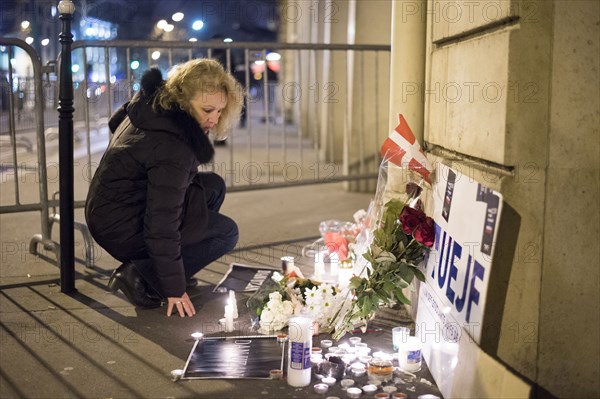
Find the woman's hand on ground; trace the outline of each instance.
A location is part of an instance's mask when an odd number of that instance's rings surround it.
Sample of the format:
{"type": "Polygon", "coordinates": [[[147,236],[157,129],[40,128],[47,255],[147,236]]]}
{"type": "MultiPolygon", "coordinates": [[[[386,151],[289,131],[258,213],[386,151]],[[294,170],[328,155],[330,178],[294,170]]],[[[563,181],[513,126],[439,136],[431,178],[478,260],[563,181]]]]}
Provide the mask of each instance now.
{"type": "Polygon", "coordinates": [[[187,293],[184,293],[182,297],[168,297],[168,301],[167,316],[171,316],[174,306],[178,312],[181,317],[185,317],[186,313],[190,318],[196,314],[196,310],[187,293]]]}

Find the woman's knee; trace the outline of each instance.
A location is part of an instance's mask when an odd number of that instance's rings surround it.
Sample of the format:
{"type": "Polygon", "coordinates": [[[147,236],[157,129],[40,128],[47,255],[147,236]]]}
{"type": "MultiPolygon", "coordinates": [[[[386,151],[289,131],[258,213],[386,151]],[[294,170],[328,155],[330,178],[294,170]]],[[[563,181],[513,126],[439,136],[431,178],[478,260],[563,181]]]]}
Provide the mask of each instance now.
{"type": "Polygon", "coordinates": [[[227,242],[228,250],[229,251],[233,250],[237,244],[239,239],[239,232],[238,228],[237,223],[230,218],[224,216],[224,220],[226,221],[227,226],[226,233],[224,236],[225,241],[227,242]]]}
{"type": "Polygon", "coordinates": [[[206,189],[210,189],[216,192],[220,193],[224,193],[226,190],[226,184],[223,178],[219,175],[213,172],[201,172],[196,175],[196,178],[202,186],[206,189]]]}

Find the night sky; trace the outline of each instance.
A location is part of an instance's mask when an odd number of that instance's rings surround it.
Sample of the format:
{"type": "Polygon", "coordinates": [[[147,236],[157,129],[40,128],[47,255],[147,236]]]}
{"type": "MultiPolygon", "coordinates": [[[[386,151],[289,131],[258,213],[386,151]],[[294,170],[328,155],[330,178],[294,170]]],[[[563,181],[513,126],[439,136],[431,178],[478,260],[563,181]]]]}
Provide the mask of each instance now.
{"type": "MultiPolygon", "coordinates": [[[[236,41],[276,41],[280,21],[278,0],[101,0],[75,0],[76,11],[75,20],[96,18],[118,24],[118,39],[138,40],[145,39],[186,40],[193,36],[200,40],[220,39],[229,37],[236,41]],[[155,25],[161,19],[165,19],[176,26],[170,37],[160,37],[155,25]],[[205,24],[201,31],[193,31],[190,26],[195,19],[201,19],[205,24]],[[181,22],[172,22],[171,15],[178,11],[184,12],[185,16],[181,22]]],[[[19,25],[22,20],[28,19],[36,25],[52,23],[60,24],[59,19],[50,17],[50,8],[59,2],[54,0],[5,0],[0,2],[0,34],[7,35],[19,30],[19,25]]]]}

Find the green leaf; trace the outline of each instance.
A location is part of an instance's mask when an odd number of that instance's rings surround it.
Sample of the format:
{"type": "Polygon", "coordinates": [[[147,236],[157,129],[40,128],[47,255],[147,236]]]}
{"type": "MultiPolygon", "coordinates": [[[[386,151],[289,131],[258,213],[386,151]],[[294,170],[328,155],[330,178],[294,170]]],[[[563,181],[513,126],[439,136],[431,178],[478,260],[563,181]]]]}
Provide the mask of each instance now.
{"type": "Polygon", "coordinates": [[[405,262],[400,262],[399,267],[399,271],[400,275],[404,281],[405,280],[408,283],[412,282],[412,281],[414,277],[414,268],[405,262]]]}
{"type": "Polygon", "coordinates": [[[360,277],[354,276],[350,279],[349,289],[356,289],[360,287],[365,281],[366,283],[366,279],[360,277]]]}
{"type": "Polygon", "coordinates": [[[409,304],[412,302],[403,294],[402,289],[399,288],[395,291],[396,295],[396,299],[400,302],[404,304],[409,304]]]}
{"type": "Polygon", "coordinates": [[[425,278],[424,274],[419,270],[420,269],[414,268],[414,273],[417,279],[422,282],[425,282],[425,278]]]}

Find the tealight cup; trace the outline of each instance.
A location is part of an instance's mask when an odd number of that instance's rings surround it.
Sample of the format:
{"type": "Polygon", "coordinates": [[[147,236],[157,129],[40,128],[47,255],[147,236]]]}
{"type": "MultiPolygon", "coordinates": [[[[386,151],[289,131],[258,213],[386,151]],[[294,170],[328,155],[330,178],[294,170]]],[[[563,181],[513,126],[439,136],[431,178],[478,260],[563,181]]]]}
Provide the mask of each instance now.
{"type": "Polygon", "coordinates": [[[371,348],[367,347],[358,347],[357,351],[357,355],[360,356],[367,356],[370,354],[371,350],[371,348]]]}
{"type": "Polygon", "coordinates": [[[389,399],[389,394],[384,392],[382,393],[378,393],[374,395],[375,398],[380,399],[389,399]]]}
{"type": "Polygon", "coordinates": [[[362,387],[363,392],[368,394],[373,393],[376,391],[377,391],[378,387],[376,385],[372,384],[367,384],[362,387]]]}
{"type": "Polygon", "coordinates": [[[179,369],[175,369],[170,372],[173,381],[176,381],[182,378],[184,374],[183,370],[179,369]]]}
{"type": "Polygon", "coordinates": [[[323,356],[320,354],[314,354],[310,356],[311,363],[319,363],[323,361],[323,356]]]}
{"type": "Polygon", "coordinates": [[[361,343],[361,337],[350,337],[349,340],[350,344],[355,346],[359,343],[361,343]]]}
{"type": "Polygon", "coordinates": [[[287,341],[288,339],[288,335],[286,334],[278,334],[277,337],[277,342],[279,343],[283,343],[287,341]]]}
{"type": "Polygon", "coordinates": [[[269,371],[269,375],[271,379],[282,379],[283,377],[283,371],[280,369],[273,369],[269,371]]]}
{"type": "Polygon", "coordinates": [[[344,379],[340,381],[340,383],[342,390],[344,390],[354,385],[355,381],[351,379],[344,379]]]}
{"type": "Polygon", "coordinates": [[[336,381],[337,380],[333,377],[323,377],[321,380],[321,381],[329,386],[331,386],[335,385],[336,381]]]}
{"type": "Polygon", "coordinates": [[[354,354],[343,354],[342,357],[345,363],[349,364],[354,362],[356,360],[357,356],[354,354]]]}
{"type": "Polygon", "coordinates": [[[320,343],[322,348],[328,348],[332,346],[333,344],[334,343],[330,340],[321,340],[321,342],[320,343]]]}
{"type": "Polygon", "coordinates": [[[388,386],[384,386],[382,389],[384,392],[389,394],[393,393],[397,391],[397,388],[395,386],[391,385],[386,385],[388,386]]]}
{"type": "Polygon", "coordinates": [[[314,391],[319,394],[323,394],[327,392],[329,388],[329,385],[322,383],[318,383],[313,386],[314,391]]]}
{"type": "Polygon", "coordinates": [[[351,371],[354,376],[357,377],[363,376],[366,372],[366,368],[365,364],[361,363],[353,363],[350,368],[351,368],[351,371]]]}
{"type": "Polygon", "coordinates": [[[367,364],[372,358],[372,356],[364,355],[360,355],[356,358],[362,363],[367,364]]]}
{"type": "Polygon", "coordinates": [[[346,390],[348,398],[355,399],[360,398],[361,394],[362,394],[362,390],[359,388],[353,387],[351,387],[346,390]]]}

